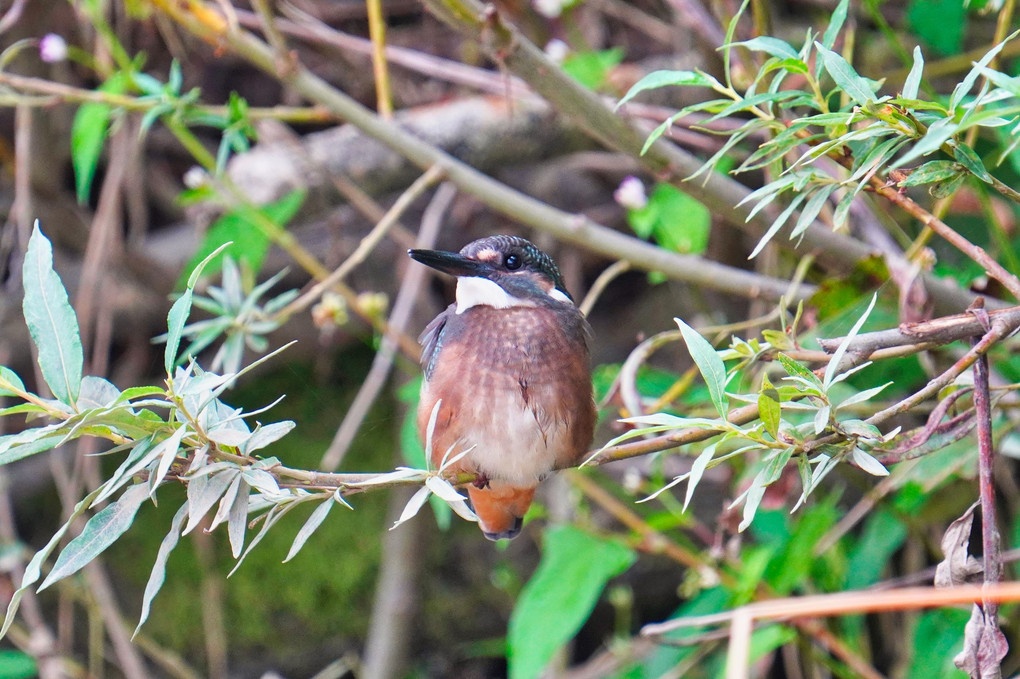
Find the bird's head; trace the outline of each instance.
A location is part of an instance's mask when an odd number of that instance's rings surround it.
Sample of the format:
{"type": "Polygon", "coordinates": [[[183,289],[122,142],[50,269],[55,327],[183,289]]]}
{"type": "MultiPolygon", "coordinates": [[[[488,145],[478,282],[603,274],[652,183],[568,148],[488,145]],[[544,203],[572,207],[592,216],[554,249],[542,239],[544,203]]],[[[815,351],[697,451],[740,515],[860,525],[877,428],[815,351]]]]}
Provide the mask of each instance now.
{"type": "Polygon", "coordinates": [[[565,288],[558,268],[552,258],[523,237],[500,235],[483,238],[469,243],[458,253],[442,251],[412,249],[407,252],[415,260],[440,271],[457,277],[457,314],[477,305],[484,305],[502,309],[523,306],[536,306],[551,303],[574,304],[565,288]]]}

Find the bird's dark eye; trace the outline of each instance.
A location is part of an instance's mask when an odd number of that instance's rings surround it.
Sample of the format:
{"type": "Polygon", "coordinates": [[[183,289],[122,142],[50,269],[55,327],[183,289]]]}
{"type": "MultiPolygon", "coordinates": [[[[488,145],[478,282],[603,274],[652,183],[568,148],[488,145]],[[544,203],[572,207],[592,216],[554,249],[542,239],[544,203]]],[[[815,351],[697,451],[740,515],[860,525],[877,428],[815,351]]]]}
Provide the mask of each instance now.
{"type": "Polygon", "coordinates": [[[510,254],[505,257],[504,264],[505,268],[512,271],[520,268],[522,264],[522,260],[518,255],[514,254],[510,254]]]}

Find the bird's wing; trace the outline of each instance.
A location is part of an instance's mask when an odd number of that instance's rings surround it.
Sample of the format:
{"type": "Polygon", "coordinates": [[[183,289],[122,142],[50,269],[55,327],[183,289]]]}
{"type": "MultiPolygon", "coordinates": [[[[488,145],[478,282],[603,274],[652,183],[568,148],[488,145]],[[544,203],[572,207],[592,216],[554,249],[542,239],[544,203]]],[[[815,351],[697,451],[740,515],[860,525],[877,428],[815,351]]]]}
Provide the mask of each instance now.
{"type": "Polygon", "coordinates": [[[432,372],[442,344],[442,339],[447,321],[451,315],[455,313],[455,304],[451,304],[445,311],[441,313],[428,324],[420,335],[418,340],[422,347],[421,364],[424,371],[426,380],[431,379],[432,372]]]}

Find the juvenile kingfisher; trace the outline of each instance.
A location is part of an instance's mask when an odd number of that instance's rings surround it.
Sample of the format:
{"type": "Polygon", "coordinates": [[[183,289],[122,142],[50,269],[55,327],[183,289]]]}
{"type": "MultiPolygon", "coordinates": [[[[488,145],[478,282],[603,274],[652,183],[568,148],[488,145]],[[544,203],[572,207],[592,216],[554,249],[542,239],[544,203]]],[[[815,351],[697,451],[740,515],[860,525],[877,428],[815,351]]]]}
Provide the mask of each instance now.
{"type": "Polygon", "coordinates": [[[554,469],[579,463],[591,442],[596,418],[589,361],[589,326],[566,290],[554,260],[524,238],[502,235],[472,241],[458,253],[427,250],[409,250],[409,255],[418,262],[457,277],[456,301],[430,323],[421,335],[423,382],[416,423],[423,442],[436,401],[441,400],[432,438],[431,460],[434,468],[468,450],[449,470],[478,475],[467,491],[484,535],[491,540],[516,537],[539,482],[554,469]]]}

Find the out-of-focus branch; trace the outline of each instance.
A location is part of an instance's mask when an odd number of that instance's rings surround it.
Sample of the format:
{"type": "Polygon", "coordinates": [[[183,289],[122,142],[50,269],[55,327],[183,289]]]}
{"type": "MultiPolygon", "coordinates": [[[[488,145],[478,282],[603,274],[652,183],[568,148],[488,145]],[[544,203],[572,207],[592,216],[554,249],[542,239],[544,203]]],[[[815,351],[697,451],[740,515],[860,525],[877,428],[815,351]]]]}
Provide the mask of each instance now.
{"type": "MultiPolygon", "coordinates": [[[[741,204],[751,191],[730,177],[717,173],[708,173],[703,180],[683,182],[701,167],[702,161],[663,138],[659,139],[642,155],[645,134],[611,110],[604,100],[569,77],[538,48],[512,26],[505,22],[498,12],[488,10],[475,0],[424,0],[425,6],[461,34],[480,43],[487,53],[529,84],[558,110],[607,147],[622,151],[638,158],[644,167],[656,177],[676,184],[730,224],[759,238],[771,224],[767,209],[750,218],[751,204],[741,204]]],[[[801,236],[801,250],[817,251],[820,259],[843,270],[848,270],[865,258],[875,254],[869,246],[855,239],[835,232],[816,221],[801,236]]],[[[953,283],[922,273],[926,288],[941,312],[957,311],[969,305],[970,295],[953,283]]]]}
{"type": "MultiPolygon", "coordinates": [[[[393,148],[424,170],[438,164],[446,170],[448,178],[462,190],[475,196],[492,208],[558,238],[611,258],[626,260],[641,270],[661,272],[671,278],[742,296],[777,299],[787,292],[788,282],[723,265],[698,257],[671,252],[609,229],[582,215],[564,212],[489,177],[408,133],[400,127],[382,119],[302,66],[297,64],[286,83],[306,98],[329,108],[372,137],[393,148]]],[[[186,29],[203,38],[232,51],[267,73],[274,74],[273,54],[270,47],[250,34],[229,31],[226,22],[213,20],[214,13],[196,14],[193,8],[203,6],[196,3],[184,6],[169,0],[154,0],[155,5],[186,29]]],[[[812,291],[806,288],[800,293],[807,296],[812,291]]]]}

